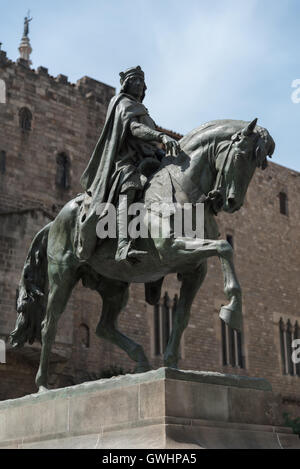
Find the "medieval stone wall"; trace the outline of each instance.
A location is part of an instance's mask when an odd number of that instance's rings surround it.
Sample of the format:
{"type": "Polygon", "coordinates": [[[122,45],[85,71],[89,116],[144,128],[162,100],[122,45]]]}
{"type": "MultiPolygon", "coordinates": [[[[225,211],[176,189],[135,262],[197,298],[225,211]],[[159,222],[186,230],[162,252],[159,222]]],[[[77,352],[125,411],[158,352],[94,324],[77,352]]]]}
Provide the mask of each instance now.
{"type": "MultiPolygon", "coordinates": [[[[5,162],[0,167],[0,336],[5,338],[12,329],[15,321],[15,294],[21,271],[31,239],[37,231],[53,218],[61,206],[80,191],[79,179],[100,133],[104,120],[108,103],[114,92],[113,88],[86,77],[71,85],[63,75],[53,79],[43,67],[34,71],[8,60],[2,51],[0,58],[0,78],[5,84],[6,101],[0,105],[0,154],[5,151],[5,162]],[[57,186],[57,157],[63,153],[68,157],[68,183],[66,189],[57,186]],[[31,130],[20,129],[20,108],[28,108],[32,114],[31,130]]],[[[279,330],[280,318],[286,324],[300,322],[300,269],[299,265],[300,253],[300,174],[271,162],[265,171],[257,170],[249,189],[244,207],[235,215],[223,214],[218,216],[221,237],[225,239],[229,234],[234,244],[235,262],[244,297],[244,325],[242,348],[244,368],[223,364],[222,329],[218,315],[221,304],[226,302],[220,265],[217,259],[209,261],[208,275],[193,305],[190,322],[185,332],[181,349],[180,368],[221,371],[263,377],[270,380],[276,392],[282,393],[286,402],[296,413],[299,408],[300,376],[288,374],[284,371],[279,330]],[[287,195],[287,214],[280,214],[280,192],[287,195]]],[[[101,312],[101,301],[99,295],[78,285],[75,289],[59,325],[59,331],[53,352],[51,380],[54,386],[62,386],[99,377],[102,370],[114,365],[126,371],[133,370],[135,366],[121,350],[97,338],[94,332],[101,312]]],[[[120,316],[119,326],[121,330],[143,346],[154,367],[162,366],[162,356],[157,353],[155,342],[156,329],[154,308],[145,303],[143,285],[132,285],[129,304],[120,316]]],[[[39,356],[39,345],[35,345],[18,352],[9,351],[7,365],[0,365],[0,399],[19,396],[34,390],[33,379],[39,356]]],[[[164,283],[162,293],[167,292],[171,300],[179,293],[180,283],[174,276],[169,276],[164,283]]]]}
{"type": "MultiPolygon", "coordinates": [[[[5,92],[0,105],[0,255],[1,262],[0,275],[0,337],[6,337],[14,327],[16,316],[15,308],[16,292],[24,262],[32,239],[39,230],[53,219],[63,205],[81,191],[79,180],[99,135],[105,119],[108,103],[115,92],[114,88],[87,77],[80,79],[75,85],[68,82],[67,77],[61,75],[55,78],[49,75],[46,68],[40,67],[36,71],[28,68],[22,63],[14,63],[7,59],[5,53],[0,51],[0,79],[5,92]],[[61,168],[58,168],[58,157],[62,154],[68,158],[66,185],[58,185],[57,176],[61,176],[61,168]],[[30,111],[29,128],[22,122],[20,112],[24,108],[30,111]]],[[[60,374],[60,382],[71,384],[77,371],[82,374],[82,369],[87,373],[101,369],[102,362],[99,358],[104,356],[100,342],[91,334],[91,347],[85,348],[75,333],[81,324],[88,326],[91,330],[95,329],[100,313],[100,297],[79,286],[74,291],[67,308],[61,320],[54,350],[57,355],[52,359],[60,364],[55,367],[61,370],[68,359],[71,364],[65,375],[60,374]],[[74,351],[75,361],[71,358],[74,351]]],[[[12,351],[8,351],[7,365],[0,365],[0,371],[10,376],[9,380],[1,374],[0,383],[0,398],[15,397],[34,390],[33,380],[26,380],[22,374],[22,367],[15,366],[16,359],[19,364],[23,358],[26,370],[32,365],[32,377],[39,357],[38,346],[35,345],[36,353],[18,352],[17,360],[12,351]],[[17,384],[11,387],[10,383],[15,379],[17,384]]]]}

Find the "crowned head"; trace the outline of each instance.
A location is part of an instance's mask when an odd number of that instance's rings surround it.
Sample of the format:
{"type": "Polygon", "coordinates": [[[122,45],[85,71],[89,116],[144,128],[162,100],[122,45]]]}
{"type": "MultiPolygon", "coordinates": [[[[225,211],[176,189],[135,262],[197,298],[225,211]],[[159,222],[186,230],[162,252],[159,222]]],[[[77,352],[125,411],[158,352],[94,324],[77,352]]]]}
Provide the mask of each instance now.
{"type": "Polygon", "coordinates": [[[147,88],[145,82],[145,78],[144,73],[140,66],[132,67],[123,72],[120,73],[121,93],[126,93],[132,96],[136,99],[142,102],[145,96],[145,92],[147,88]]]}

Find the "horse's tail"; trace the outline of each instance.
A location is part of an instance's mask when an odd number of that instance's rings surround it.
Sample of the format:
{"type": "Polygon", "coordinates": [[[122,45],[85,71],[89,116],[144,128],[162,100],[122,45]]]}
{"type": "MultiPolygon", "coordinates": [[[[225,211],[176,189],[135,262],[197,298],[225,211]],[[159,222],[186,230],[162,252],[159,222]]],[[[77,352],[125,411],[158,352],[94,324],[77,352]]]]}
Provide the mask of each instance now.
{"type": "Polygon", "coordinates": [[[13,347],[22,347],[28,341],[30,345],[36,340],[41,341],[41,324],[44,317],[47,304],[48,294],[48,276],[47,272],[48,268],[47,253],[48,236],[51,223],[49,223],[35,236],[30,247],[24,266],[18,290],[16,306],[18,315],[15,328],[10,335],[9,340],[13,347]]]}

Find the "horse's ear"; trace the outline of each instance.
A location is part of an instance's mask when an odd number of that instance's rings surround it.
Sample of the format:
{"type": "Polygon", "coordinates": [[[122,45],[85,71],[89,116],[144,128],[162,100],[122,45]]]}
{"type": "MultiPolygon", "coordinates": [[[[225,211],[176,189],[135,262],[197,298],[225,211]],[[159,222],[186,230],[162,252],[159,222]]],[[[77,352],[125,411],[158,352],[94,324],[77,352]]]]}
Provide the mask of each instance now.
{"type": "Polygon", "coordinates": [[[256,126],[258,119],[259,118],[255,118],[247,127],[246,126],[242,132],[242,136],[243,135],[248,137],[252,135],[256,126]]]}

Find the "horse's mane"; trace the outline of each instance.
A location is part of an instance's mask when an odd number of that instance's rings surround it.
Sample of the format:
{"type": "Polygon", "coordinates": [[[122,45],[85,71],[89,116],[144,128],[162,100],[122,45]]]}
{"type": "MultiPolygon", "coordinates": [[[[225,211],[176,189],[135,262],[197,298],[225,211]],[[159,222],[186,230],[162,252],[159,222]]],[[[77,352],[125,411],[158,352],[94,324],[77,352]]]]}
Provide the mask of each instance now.
{"type": "Polygon", "coordinates": [[[197,138],[198,144],[200,138],[203,143],[209,139],[215,138],[218,136],[223,139],[227,137],[230,138],[233,134],[247,125],[247,122],[243,121],[233,120],[225,119],[227,120],[216,120],[208,122],[194,129],[187,134],[180,140],[180,144],[182,148],[191,143],[191,141],[197,138]]]}
{"type": "MultiPolygon", "coordinates": [[[[204,124],[194,129],[183,137],[180,141],[180,145],[183,150],[189,149],[191,151],[200,145],[204,145],[209,141],[213,141],[230,140],[232,135],[233,135],[247,126],[250,122],[239,120],[226,119],[222,120],[215,120],[204,124]]],[[[257,125],[255,128],[255,132],[264,140],[269,157],[273,154],[275,148],[275,144],[267,129],[257,125]]]]}

